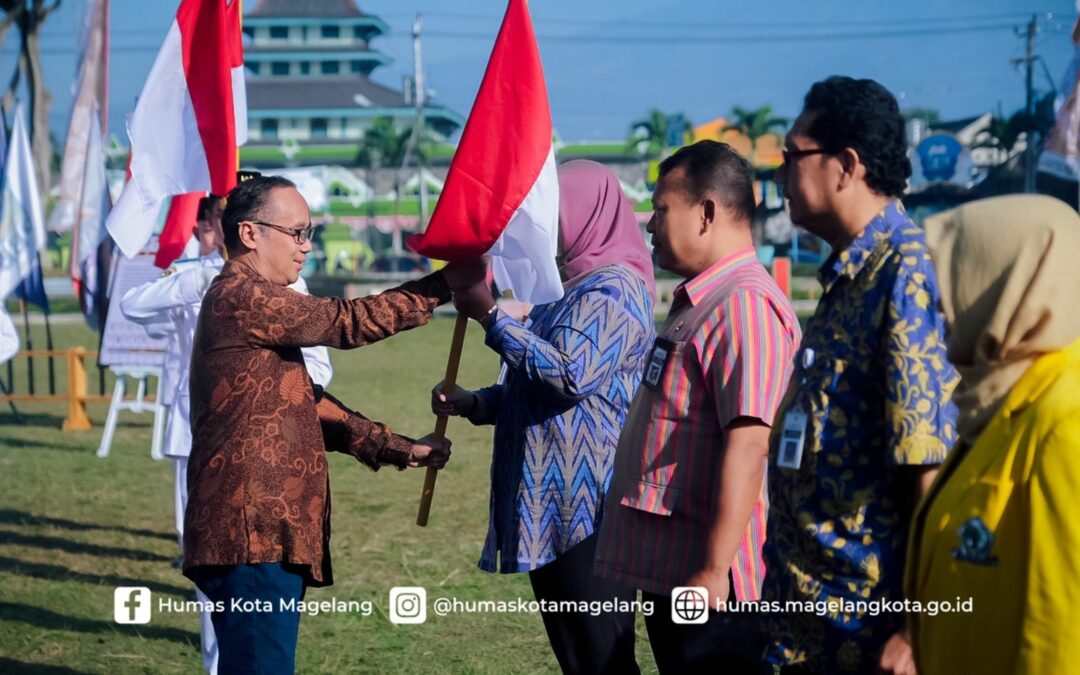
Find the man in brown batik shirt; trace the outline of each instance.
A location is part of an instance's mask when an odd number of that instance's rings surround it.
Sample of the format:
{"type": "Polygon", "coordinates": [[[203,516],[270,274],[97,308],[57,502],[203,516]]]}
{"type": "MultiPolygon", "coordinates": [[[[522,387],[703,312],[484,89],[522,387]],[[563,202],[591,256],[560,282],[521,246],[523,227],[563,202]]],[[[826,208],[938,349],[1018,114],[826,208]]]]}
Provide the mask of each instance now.
{"type": "Polygon", "coordinates": [[[450,446],[429,436],[413,441],[351,410],[313,384],[305,371],[300,348],[321,345],[348,350],[427,323],[436,305],[449,301],[452,289],[463,291],[485,281],[483,260],[452,264],[442,271],[374,296],[352,300],[301,295],[285,287],[296,280],[312,243],[308,205],[292,183],[280,177],[258,177],[242,183],[230,193],[222,221],[229,260],[209,286],[202,304],[193,349],[190,384],[193,440],[188,472],[189,501],[185,516],[184,571],[216,605],[211,613],[219,643],[221,672],[293,672],[299,613],[285,608],[301,599],[306,587],[332,584],[329,548],[330,500],[326,450],[348,453],[375,471],[381,466],[444,466],[450,446]],[[233,605],[238,598],[249,604],[233,605]]]}

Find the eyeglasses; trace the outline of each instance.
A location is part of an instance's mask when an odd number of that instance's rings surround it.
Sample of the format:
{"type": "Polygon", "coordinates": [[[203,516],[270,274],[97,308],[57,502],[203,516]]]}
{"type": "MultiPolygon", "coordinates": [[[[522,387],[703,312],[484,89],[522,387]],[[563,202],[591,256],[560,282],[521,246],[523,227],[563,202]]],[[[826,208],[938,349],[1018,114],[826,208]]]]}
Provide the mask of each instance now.
{"type": "Polygon", "coordinates": [[[783,165],[790,165],[793,160],[812,155],[821,154],[834,154],[832,151],[825,148],[797,149],[790,150],[786,148],[781,150],[782,161],[783,165]]]}
{"type": "Polygon", "coordinates": [[[290,228],[263,221],[256,220],[248,221],[254,224],[268,227],[292,236],[298,244],[302,245],[311,240],[315,231],[318,226],[310,225],[305,228],[290,228]]]}

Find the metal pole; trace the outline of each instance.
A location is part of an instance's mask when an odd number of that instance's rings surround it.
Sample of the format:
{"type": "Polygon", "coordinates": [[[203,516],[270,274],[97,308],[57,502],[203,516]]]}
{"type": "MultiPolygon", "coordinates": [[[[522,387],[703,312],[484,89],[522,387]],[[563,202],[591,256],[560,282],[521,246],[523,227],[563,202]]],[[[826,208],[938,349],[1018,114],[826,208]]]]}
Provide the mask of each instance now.
{"type": "MultiPolygon", "coordinates": [[[[44,319],[46,336],[46,349],[50,352],[47,358],[47,364],[49,388],[49,394],[54,396],[56,392],[55,383],[55,374],[54,357],[51,352],[54,350],[54,345],[51,332],[51,326],[49,318],[49,307],[43,307],[42,310],[44,319]]],[[[37,253],[37,259],[38,269],[41,269],[40,253],[37,253]]],[[[49,304],[46,295],[45,304],[49,304]]],[[[44,286],[42,292],[44,296],[44,286]]]]}
{"type": "MultiPolygon", "coordinates": [[[[20,307],[24,320],[24,327],[26,347],[27,351],[33,351],[32,339],[28,315],[28,303],[24,300],[20,300],[20,307]]],[[[31,396],[35,394],[34,369],[34,361],[33,357],[28,355],[27,359],[28,385],[28,392],[31,396]]]]}
{"type": "Polygon", "coordinates": [[[1024,190],[1027,194],[1035,191],[1035,163],[1036,137],[1034,126],[1035,100],[1033,78],[1033,69],[1035,60],[1034,49],[1034,40],[1037,33],[1037,25],[1036,16],[1033,14],[1025,30],[1026,44],[1025,56],[1019,61],[1025,64],[1025,79],[1026,93],[1025,114],[1028,126],[1026,135],[1024,190]]]}
{"type": "MultiPolygon", "coordinates": [[[[424,128],[424,108],[426,101],[426,90],[422,60],[421,34],[422,26],[422,15],[418,13],[414,21],[413,30],[414,70],[415,103],[417,112],[416,119],[416,143],[418,147],[424,128]]],[[[420,198],[420,226],[422,230],[426,229],[428,210],[428,198],[427,187],[424,177],[426,163],[422,152],[417,152],[417,158],[420,198]]]]}

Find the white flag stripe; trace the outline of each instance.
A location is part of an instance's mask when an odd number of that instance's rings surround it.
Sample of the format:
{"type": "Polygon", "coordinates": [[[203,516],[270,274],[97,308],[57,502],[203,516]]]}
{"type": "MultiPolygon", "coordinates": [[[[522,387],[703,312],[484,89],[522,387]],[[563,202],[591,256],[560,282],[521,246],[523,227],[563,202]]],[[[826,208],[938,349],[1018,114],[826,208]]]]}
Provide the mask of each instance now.
{"type": "Polygon", "coordinates": [[[146,211],[160,201],[159,197],[211,189],[209,169],[183,65],[181,31],[175,19],[151,70],[134,112],[128,121],[128,133],[133,145],[131,172],[146,211]]]}
{"type": "Polygon", "coordinates": [[[162,47],[153,65],[134,112],[128,119],[128,135],[132,145],[131,178],[108,219],[107,228],[124,255],[130,258],[138,254],[151,238],[161,208],[167,196],[210,189],[209,169],[186,79],[182,57],[182,37],[178,23],[174,20],[162,47]]]}
{"type": "Polygon", "coordinates": [[[246,94],[245,71],[244,65],[231,69],[234,109],[236,145],[241,146],[245,145],[248,139],[247,109],[246,94]]]}
{"type": "Polygon", "coordinates": [[[554,150],[550,150],[537,179],[498,240],[486,254],[492,256],[492,267],[499,290],[511,290],[516,298],[532,304],[544,304],[560,299],[564,292],[556,263],[559,193],[554,150]]]}

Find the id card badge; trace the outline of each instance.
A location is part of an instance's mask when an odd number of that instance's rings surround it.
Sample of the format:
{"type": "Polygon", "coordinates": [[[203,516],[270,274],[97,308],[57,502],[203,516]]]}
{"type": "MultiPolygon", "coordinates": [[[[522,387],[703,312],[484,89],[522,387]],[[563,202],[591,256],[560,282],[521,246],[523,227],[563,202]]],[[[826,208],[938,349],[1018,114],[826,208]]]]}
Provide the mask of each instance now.
{"type": "Polygon", "coordinates": [[[808,414],[800,407],[794,407],[787,412],[784,417],[777,461],[777,466],[789,469],[800,469],[808,420],[808,414]]]}
{"type": "Polygon", "coordinates": [[[668,340],[664,338],[657,338],[651,351],[648,357],[643,378],[643,383],[654,389],[658,387],[668,361],[671,357],[674,345],[668,340]]]}

